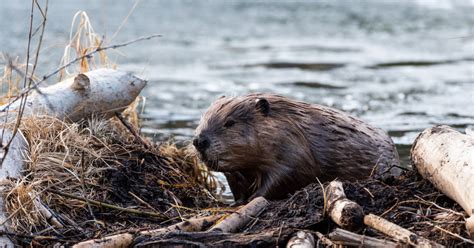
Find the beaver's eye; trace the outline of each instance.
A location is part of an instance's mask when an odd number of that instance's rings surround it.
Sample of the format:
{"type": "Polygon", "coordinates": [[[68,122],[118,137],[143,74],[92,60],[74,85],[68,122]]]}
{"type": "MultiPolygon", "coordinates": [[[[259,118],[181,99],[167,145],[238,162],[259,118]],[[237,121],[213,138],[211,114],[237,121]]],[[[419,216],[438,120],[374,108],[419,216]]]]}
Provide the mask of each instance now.
{"type": "Polygon", "coordinates": [[[236,122],[232,119],[227,120],[224,124],[224,127],[228,128],[233,126],[235,123],[236,122]]]}

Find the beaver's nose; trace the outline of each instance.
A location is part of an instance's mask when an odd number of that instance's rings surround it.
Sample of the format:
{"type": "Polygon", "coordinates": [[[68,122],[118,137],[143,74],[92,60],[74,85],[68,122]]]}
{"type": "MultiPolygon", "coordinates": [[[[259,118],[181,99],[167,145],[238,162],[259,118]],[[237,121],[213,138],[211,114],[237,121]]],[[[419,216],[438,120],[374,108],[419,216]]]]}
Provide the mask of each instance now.
{"type": "Polygon", "coordinates": [[[205,136],[198,136],[193,139],[193,144],[198,151],[202,153],[203,152],[210,146],[210,140],[205,136]]]}

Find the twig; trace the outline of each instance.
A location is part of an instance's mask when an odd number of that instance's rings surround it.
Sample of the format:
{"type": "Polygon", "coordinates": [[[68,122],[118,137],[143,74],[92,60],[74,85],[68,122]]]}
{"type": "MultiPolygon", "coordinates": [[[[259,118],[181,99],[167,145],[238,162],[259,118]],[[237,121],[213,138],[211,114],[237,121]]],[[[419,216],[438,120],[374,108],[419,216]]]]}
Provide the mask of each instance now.
{"type": "Polygon", "coordinates": [[[66,197],[78,200],[84,202],[88,202],[93,205],[100,207],[103,207],[121,211],[135,214],[139,215],[143,215],[147,216],[156,217],[162,220],[165,220],[169,218],[168,216],[162,214],[157,212],[153,212],[141,211],[139,210],[126,208],[106,203],[94,200],[88,199],[78,196],[54,190],[46,190],[49,192],[66,197]]]}
{"type": "MultiPolygon", "coordinates": [[[[46,5],[44,14],[36,0],[32,0],[31,10],[30,17],[30,24],[28,38],[27,53],[24,84],[24,88],[28,84],[27,89],[31,89],[31,84],[34,82],[31,76],[28,76],[30,49],[31,41],[33,36],[32,32],[33,22],[34,10],[35,2],[38,7],[43,17],[43,21],[41,25],[41,31],[37,46],[35,59],[34,63],[33,68],[30,74],[34,75],[38,61],[43,38],[46,24],[46,16],[48,8],[48,0],[46,0],[46,5]]],[[[26,94],[21,97],[20,107],[19,109],[14,128],[13,127],[12,137],[5,146],[1,145],[5,152],[0,162],[0,166],[3,165],[4,160],[7,156],[10,146],[18,131],[26,104],[26,102],[28,95],[26,94]]],[[[2,137],[0,137],[0,143],[3,143],[3,130],[2,132],[2,137]]],[[[37,90],[36,83],[34,89],[37,90]]],[[[12,66],[11,61],[10,62],[10,66],[12,66]]],[[[8,117],[4,120],[7,121],[8,117]]],[[[14,69],[14,67],[11,68],[14,69]]]]}
{"type": "Polygon", "coordinates": [[[313,232],[318,238],[318,244],[320,240],[321,242],[321,243],[329,247],[332,247],[334,245],[333,242],[321,233],[316,231],[317,232],[313,232]]]}
{"type": "Polygon", "coordinates": [[[140,136],[137,130],[126,120],[123,117],[119,112],[115,112],[116,117],[120,120],[122,124],[126,127],[135,138],[137,142],[141,144],[147,149],[151,148],[150,147],[150,144],[144,139],[140,136]]]}
{"type": "Polygon", "coordinates": [[[132,192],[130,190],[128,193],[141,203],[148,207],[149,208],[155,211],[158,211],[155,208],[145,201],[132,192]]]}
{"type": "Polygon", "coordinates": [[[461,237],[461,236],[450,231],[442,228],[429,222],[424,222],[427,224],[439,230],[456,238],[460,240],[469,244],[474,245],[474,241],[472,241],[468,239],[461,237]]]}
{"type": "Polygon", "coordinates": [[[414,196],[421,201],[423,203],[427,205],[432,205],[442,210],[449,212],[458,216],[460,216],[464,217],[464,214],[461,213],[453,210],[451,209],[445,208],[440,206],[434,202],[425,200],[422,198],[416,195],[414,196]]]}

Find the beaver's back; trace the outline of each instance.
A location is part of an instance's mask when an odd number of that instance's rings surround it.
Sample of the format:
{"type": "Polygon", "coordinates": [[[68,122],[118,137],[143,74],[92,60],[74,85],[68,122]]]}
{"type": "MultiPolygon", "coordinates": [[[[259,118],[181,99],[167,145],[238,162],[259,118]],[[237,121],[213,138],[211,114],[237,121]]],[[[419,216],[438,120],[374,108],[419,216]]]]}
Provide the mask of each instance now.
{"type": "Polygon", "coordinates": [[[312,105],[311,121],[307,125],[313,126],[307,128],[312,152],[317,164],[320,166],[323,180],[331,180],[335,178],[344,179],[359,179],[368,177],[376,165],[374,173],[381,174],[386,172],[390,173],[394,172],[399,163],[399,157],[394,144],[389,135],[384,131],[368,124],[353,116],[338,110],[318,105],[312,105]],[[393,171],[388,171],[393,167],[393,171]]]}

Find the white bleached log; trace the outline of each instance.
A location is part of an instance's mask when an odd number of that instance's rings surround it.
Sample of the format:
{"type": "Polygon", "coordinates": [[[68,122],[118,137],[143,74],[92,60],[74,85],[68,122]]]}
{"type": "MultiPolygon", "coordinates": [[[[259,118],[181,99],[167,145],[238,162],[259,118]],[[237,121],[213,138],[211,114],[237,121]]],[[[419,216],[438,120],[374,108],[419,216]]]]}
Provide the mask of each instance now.
{"type": "Polygon", "coordinates": [[[474,136],[463,134],[447,126],[442,125],[426,129],[418,136],[413,145],[411,151],[411,159],[418,171],[423,177],[431,182],[434,186],[456,202],[459,203],[470,217],[466,221],[466,227],[472,238],[474,238],[474,140],[474,136]]]}
{"type": "MultiPolygon", "coordinates": [[[[162,234],[169,232],[178,231],[191,232],[202,231],[207,227],[209,223],[213,223],[223,216],[221,215],[213,215],[215,216],[210,216],[194,218],[177,223],[170,226],[152,230],[148,230],[142,231],[137,234],[141,235],[154,236],[162,234]]],[[[122,233],[97,239],[84,241],[74,245],[73,248],[103,248],[124,247],[128,247],[132,244],[134,239],[134,235],[130,233],[122,233]]]]}
{"type": "MultiPolygon", "coordinates": [[[[24,116],[33,115],[47,115],[56,117],[60,119],[75,121],[94,115],[103,115],[106,117],[112,117],[115,112],[120,112],[126,108],[130,103],[134,101],[146,84],[145,80],[140,79],[132,74],[111,69],[97,69],[60,82],[51,86],[40,89],[41,93],[33,92],[27,99],[24,112],[24,116]]],[[[9,111],[14,112],[20,108],[20,100],[7,107],[7,105],[0,107],[0,111],[9,111]]]]}
{"type": "MultiPolygon", "coordinates": [[[[46,115],[66,120],[74,121],[93,116],[101,116],[107,118],[114,116],[116,112],[121,112],[134,101],[147,82],[129,73],[110,69],[98,69],[65,80],[51,86],[39,89],[41,93],[35,92],[28,96],[22,117],[37,115],[46,115]]],[[[0,182],[8,177],[18,179],[24,169],[24,162],[27,151],[27,141],[19,130],[6,152],[4,148],[12,136],[13,132],[4,126],[0,126],[0,130],[3,134],[0,156],[3,160],[0,169],[0,182]]],[[[4,123],[14,120],[19,110],[21,101],[17,101],[12,104],[0,106],[0,113],[4,113],[0,119],[4,123]]],[[[58,221],[38,199],[33,199],[34,203],[40,212],[57,227],[61,225],[58,221]]],[[[8,222],[4,207],[4,199],[0,194],[0,231],[7,231],[8,222]]],[[[0,243],[8,247],[13,247],[12,242],[5,236],[0,236],[0,243]]],[[[0,185],[0,193],[4,191],[4,187],[0,185]]]]}
{"type": "MultiPolygon", "coordinates": [[[[1,183],[9,177],[14,178],[19,178],[23,169],[25,154],[27,150],[27,143],[22,133],[19,130],[14,137],[12,141],[8,152],[5,158],[5,150],[0,148],[0,160],[3,159],[3,163],[0,167],[0,231],[8,231],[8,217],[4,205],[4,199],[2,194],[6,189],[5,184],[1,183]]],[[[6,146],[6,145],[13,136],[13,132],[8,129],[4,129],[0,128],[0,131],[2,148],[6,146]]],[[[1,247],[7,247],[9,248],[14,246],[10,239],[4,235],[0,235],[0,242],[3,246],[1,247]]]]}
{"type": "Polygon", "coordinates": [[[358,230],[362,228],[364,215],[363,208],[358,204],[348,199],[345,194],[342,182],[334,180],[326,187],[327,197],[327,211],[332,220],[341,227],[348,230],[358,230]]]}
{"type": "Polygon", "coordinates": [[[395,240],[401,242],[408,244],[414,247],[425,248],[443,248],[444,246],[420,236],[412,232],[381,217],[373,214],[369,214],[364,217],[364,223],[368,226],[389,236],[395,240]]]}
{"type": "Polygon", "coordinates": [[[313,236],[311,233],[304,231],[298,231],[291,237],[286,246],[286,248],[314,248],[315,246],[315,241],[313,236]]]}
{"type": "Polygon", "coordinates": [[[263,197],[257,197],[250,202],[239,209],[234,213],[227,217],[225,219],[218,223],[209,230],[210,232],[214,231],[227,232],[231,233],[236,232],[247,224],[251,220],[258,216],[266,207],[270,203],[263,197]]]}

